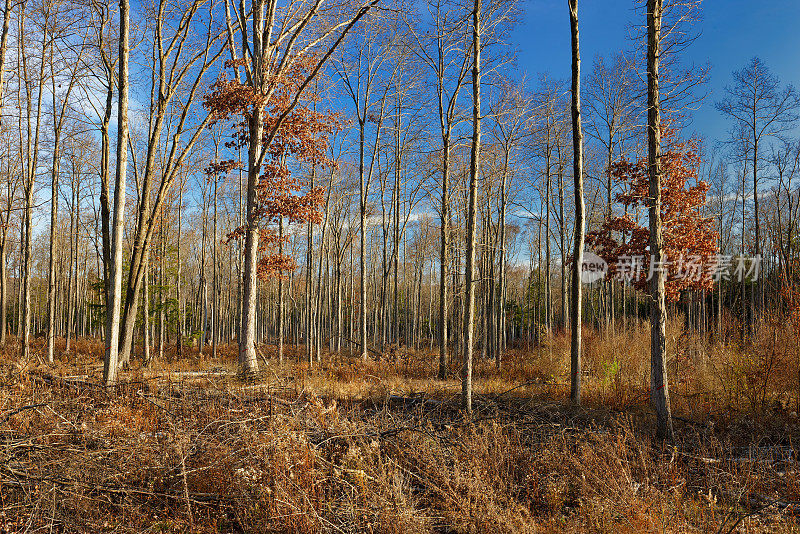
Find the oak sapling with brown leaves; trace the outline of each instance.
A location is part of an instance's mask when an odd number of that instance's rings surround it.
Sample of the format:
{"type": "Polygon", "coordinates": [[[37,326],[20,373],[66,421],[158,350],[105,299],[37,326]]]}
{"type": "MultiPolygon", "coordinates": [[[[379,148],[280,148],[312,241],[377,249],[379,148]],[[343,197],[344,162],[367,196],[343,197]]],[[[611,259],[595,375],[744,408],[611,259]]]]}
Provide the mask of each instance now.
{"type": "MultiPolygon", "coordinates": [[[[260,228],[258,275],[263,279],[281,275],[296,268],[296,260],[280,251],[280,242],[289,241],[287,236],[280,237],[275,225],[282,218],[289,223],[321,223],[325,188],[320,186],[310,187],[308,182],[296,176],[304,164],[327,168],[336,164],[327,155],[328,140],[330,135],[342,128],[342,119],[338,113],[317,112],[312,106],[320,100],[319,95],[306,90],[297,104],[283,118],[272,141],[267,145],[266,133],[263,137],[263,149],[267,154],[262,165],[256,190],[257,206],[254,216],[260,228]]],[[[253,89],[235,79],[230,79],[223,73],[204,97],[204,105],[213,116],[212,124],[222,121],[230,121],[231,139],[225,146],[234,149],[247,148],[249,142],[248,121],[255,106],[263,109],[263,132],[270,132],[290,105],[296,93],[301,90],[297,81],[305,79],[317,58],[310,57],[297,59],[291,68],[282,76],[270,98],[266,100],[253,89]]],[[[234,160],[223,160],[211,164],[205,171],[213,180],[240,167],[242,162],[234,160]]],[[[246,224],[230,230],[227,240],[242,238],[246,233],[246,224]]],[[[236,67],[241,61],[228,60],[225,67],[236,67]]]]}

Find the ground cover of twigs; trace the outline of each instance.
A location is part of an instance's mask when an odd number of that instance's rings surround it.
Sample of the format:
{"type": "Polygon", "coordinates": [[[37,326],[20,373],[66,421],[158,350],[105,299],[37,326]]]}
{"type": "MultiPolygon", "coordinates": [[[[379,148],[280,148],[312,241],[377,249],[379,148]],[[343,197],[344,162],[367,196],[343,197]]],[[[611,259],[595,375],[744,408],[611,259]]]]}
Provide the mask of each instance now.
{"type": "Polygon", "coordinates": [[[458,410],[457,383],[416,379],[408,361],[363,363],[347,358],[309,370],[307,365],[271,362],[259,377],[236,377],[232,349],[223,348],[217,360],[174,361],[125,371],[121,385],[107,390],[99,385],[99,351],[61,356],[55,368],[34,361],[21,363],[13,350],[0,357],[0,529],[4,532],[382,532],[392,533],[597,532],[797,532],[800,509],[800,477],[791,423],[756,424],[750,419],[715,424],[683,418],[676,421],[677,437],[673,445],[655,442],[645,400],[624,410],[603,408],[599,401],[579,410],[569,408],[557,386],[538,379],[517,387],[488,379],[478,389],[475,414],[468,419],[458,410]]]}

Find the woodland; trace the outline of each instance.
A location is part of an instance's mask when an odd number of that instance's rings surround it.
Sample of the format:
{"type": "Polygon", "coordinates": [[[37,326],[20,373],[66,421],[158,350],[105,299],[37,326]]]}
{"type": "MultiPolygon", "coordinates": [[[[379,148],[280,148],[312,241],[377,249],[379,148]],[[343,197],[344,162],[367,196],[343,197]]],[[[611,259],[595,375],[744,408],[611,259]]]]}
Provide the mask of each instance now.
{"type": "Polygon", "coordinates": [[[0,532],[267,532],[330,533],[661,532],[798,532],[800,504],[800,92],[770,68],[770,58],[741,57],[722,90],[709,95],[710,66],[686,59],[705,25],[702,0],[632,0],[634,20],[624,47],[609,56],[582,57],[579,0],[558,1],[571,48],[566,79],[521,70],[513,33],[531,5],[516,0],[0,0],[0,415],[0,532]],[[704,138],[692,128],[695,109],[709,99],[729,130],[723,139],[704,138]]]}

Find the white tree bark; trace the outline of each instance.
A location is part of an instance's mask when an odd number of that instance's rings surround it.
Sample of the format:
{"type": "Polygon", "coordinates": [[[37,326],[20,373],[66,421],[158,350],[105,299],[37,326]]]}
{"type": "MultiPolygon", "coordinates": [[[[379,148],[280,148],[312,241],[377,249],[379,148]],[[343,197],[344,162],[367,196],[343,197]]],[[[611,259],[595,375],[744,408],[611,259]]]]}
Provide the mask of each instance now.
{"type": "Polygon", "coordinates": [[[120,0],[119,59],[119,82],[117,140],[117,155],[111,249],[109,308],[106,329],[106,350],[104,362],[104,382],[108,387],[116,383],[119,364],[120,309],[121,302],[123,261],[122,253],[124,224],[125,193],[127,167],[128,135],[128,105],[129,99],[128,90],[129,68],[130,0],[120,0]]]}
{"type": "Polygon", "coordinates": [[[663,258],[663,242],[661,216],[661,168],[660,164],[661,150],[661,127],[659,81],[660,36],[662,12],[662,0],[647,0],[647,35],[648,123],[648,150],[650,206],[649,211],[650,241],[650,261],[655,263],[655,268],[650,269],[653,273],[650,283],[651,313],[651,388],[650,395],[657,417],[657,437],[672,440],[673,433],[666,364],[666,327],[665,274],[660,267],[663,258]]]}

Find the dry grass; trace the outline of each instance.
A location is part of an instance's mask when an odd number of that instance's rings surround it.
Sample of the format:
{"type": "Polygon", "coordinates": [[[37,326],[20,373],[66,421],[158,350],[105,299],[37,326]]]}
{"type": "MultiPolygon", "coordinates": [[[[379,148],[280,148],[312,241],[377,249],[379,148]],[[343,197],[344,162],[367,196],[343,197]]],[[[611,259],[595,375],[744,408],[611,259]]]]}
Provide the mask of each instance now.
{"type": "Polygon", "coordinates": [[[669,326],[679,356],[671,362],[677,441],[669,446],[653,440],[645,387],[648,369],[647,332],[644,326],[612,337],[586,332],[586,404],[578,411],[567,406],[566,361],[568,342],[562,335],[531,351],[511,349],[500,371],[491,361],[476,364],[476,413],[468,421],[458,409],[458,382],[430,380],[436,368],[435,353],[405,352],[392,361],[362,362],[357,358],[326,356],[326,364],[311,370],[304,364],[271,365],[258,379],[242,381],[234,376],[236,348],[223,346],[217,361],[191,354],[178,361],[172,353],[154,369],[132,368],[124,373],[125,383],[109,391],[98,386],[101,346],[94,340],[78,340],[73,355],[60,354],[55,368],[19,360],[12,350],[0,359],[0,527],[7,532],[475,532],[798,532],[795,513],[800,511],[800,473],[794,448],[799,429],[790,405],[795,402],[797,367],[790,356],[796,341],[776,332],[747,347],[706,346],[680,339],[678,323],[669,326]]]}

